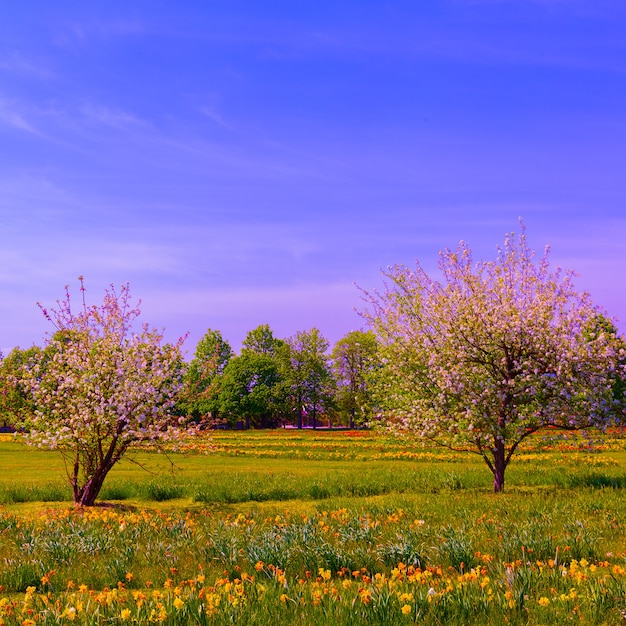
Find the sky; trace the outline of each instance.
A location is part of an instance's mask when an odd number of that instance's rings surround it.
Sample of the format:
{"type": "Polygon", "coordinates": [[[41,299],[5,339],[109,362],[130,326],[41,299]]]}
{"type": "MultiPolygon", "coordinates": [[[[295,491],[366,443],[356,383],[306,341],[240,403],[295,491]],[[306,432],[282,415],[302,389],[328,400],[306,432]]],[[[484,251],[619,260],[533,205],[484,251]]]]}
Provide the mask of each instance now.
{"type": "Polygon", "coordinates": [[[106,286],[130,282],[132,294],[141,301],[142,319],[173,340],[186,333],[188,355],[208,328],[219,330],[237,351],[248,330],[268,323],[279,338],[316,326],[332,344],[350,331],[363,328],[361,290],[382,286],[382,269],[395,264],[412,265],[417,258],[428,271],[436,272],[438,252],[466,240],[476,260],[495,259],[497,245],[524,220],[529,244],[540,254],[549,243],[552,264],[577,271],[576,283],[626,331],[626,4],[621,0],[545,0],[277,1],[143,0],[105,2],[28,0],[0,4],[0,350],[43,344],[51,328],[36,304],[52,307],[67,285],[78,301],[78,275],[84,276],[88,303],[100,303],[106,286]]]}

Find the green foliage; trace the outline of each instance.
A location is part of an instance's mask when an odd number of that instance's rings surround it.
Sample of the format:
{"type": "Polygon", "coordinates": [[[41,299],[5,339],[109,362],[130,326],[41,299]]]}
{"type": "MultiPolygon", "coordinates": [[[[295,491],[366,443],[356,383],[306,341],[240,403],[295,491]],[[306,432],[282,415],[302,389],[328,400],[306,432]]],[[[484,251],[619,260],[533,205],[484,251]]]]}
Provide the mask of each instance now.
{"type": "Polygon", "coordinates": [[[0,362],[0,427],[11,427],[33,414],[36,408],[32,394],[27,383],[24,379],[25,372],[41,359],[42,349],[35,346],[25,350],[15,348],[5,357],[0,362]]]}
{"type": "Polygon", "coordinates": [[[275,357],[285,342],[283,340],[275,338],[272,330],[267,324],[263,324],[248,333],[242,344],[242,352],[249,352],[275,357]]]}
{"type": "Polygon", "coordinates": [[[338,341],[334,348],[331,356],[335,378],[337,382],[337,405],[340,412],[348,418],[344,421],[352,428],[358,425],[367,425],[373,417],[375,408],[371,386],[374,372],[379,367],[378,356],[378,344],[374,331],[352,331],[338,341]]]}
{"type": "Polygon", "coordinates": [[[288,339],[285,346],[279,351],[282,367],[285,395],[289,411],[294,416],[297,427],[301,428],[306,422],[315,429],[323,416],[330,417],[333,407],[335,384],[327,354],[329,343],[316,327],[308,331],[300,331],[288,339]]]}
{"type": "Polygon", "coordinates": [[[232,426],[238,421],[244,423],[246,428],[255,427],[275,427],[280,422],[282,405],[282,395],[281,374],[277,360],[270,353],[245,350],[241,354],[230,361],[224,371],[220,384],[219,411],[232,426]]]}
{"type": "Polygon", "coordinates": [[[196,346],[193,360],[189,363],[183,379],[183,385],[177,400],[177,412],[191,417],[195,422],[206,421],[212,424],[219,419],[220,391],[220,378],[233,355],[232,348],[217,330],[208,329],[196,346]]]}

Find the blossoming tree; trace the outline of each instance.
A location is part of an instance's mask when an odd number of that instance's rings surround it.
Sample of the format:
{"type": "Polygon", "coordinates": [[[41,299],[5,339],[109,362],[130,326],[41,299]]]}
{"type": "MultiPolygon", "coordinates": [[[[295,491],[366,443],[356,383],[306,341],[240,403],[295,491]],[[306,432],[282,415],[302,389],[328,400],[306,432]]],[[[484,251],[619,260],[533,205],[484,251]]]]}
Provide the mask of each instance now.
{"type": "Polygon", "coordinates": [[[494,492],[504,489],[506,468],[521,442],[535,431],[551,427],[571,430],[606,426],[622,410],[612,391],[623,353],[623,343],[616,333],[606,332],[598,321],[601,313],[586,294],[575,291],[572,272],[550,269],[547,250],[537,262],[528,246],[523,225],[520,234],[507,236],[494,261],[473,263],[470,249],[462,241],[457,250],[440,252],[440,281],[430,277],[418,263],[414,271],[398,265],[385,272],[386,282],[384,291],[364,294],[372,307],[365,313],[379,336],[384,364],[380,382],[386,423],[396,432],[413,433],[453,449],[468,449],[482,456],[494,477],[494,492]]]}
{"type": "Polygon", "coordinates": [[[113,286],[106,290],[102,305],[86,306],[83,281],[80,277],[82,304],[79,311],[74,312],[67,287],[64,300],[57,301],[57,306],[49,311],[41,307],[45,317],[56,326],[45,351],[48,355],[44,366],[40,363],[28,368],[26,375],[37,409],[21,423],[29,444],[60,450],[63,454],[75,504],[93,506],[108,473],[134,442],[171,440],[181,435],[180,425],[170,412],[182,373],[180,349],[183,339],[174,344],[163,344],[163,334],[145,324],[135,332],[133,326],[141,311],[132,304],[129,285],[123,285],[118,293],[113,286]]]}

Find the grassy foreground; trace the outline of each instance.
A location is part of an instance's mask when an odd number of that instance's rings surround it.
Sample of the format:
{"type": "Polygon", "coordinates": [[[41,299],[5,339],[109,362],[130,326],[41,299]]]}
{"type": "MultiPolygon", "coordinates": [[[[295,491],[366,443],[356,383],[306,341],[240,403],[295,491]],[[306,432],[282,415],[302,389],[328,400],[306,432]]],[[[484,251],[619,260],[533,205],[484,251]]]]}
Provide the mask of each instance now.
{"type": "Polygon", "coordinates": [[[168,455],[139,450],[112,472],[102,493],[103,505],[89,510],[74,510],[59,454],[30,449],[7,437],[0,441],[0,624],[312,624],[624,624],[626,617],[626,440],[616,436],[590,449],[584,440],[536,440],[523,451],[508,471],[506,494],[492,495],[490,473],[474,455],[429,449],[365,432],[279,432],[215,433],[168,455]]]}

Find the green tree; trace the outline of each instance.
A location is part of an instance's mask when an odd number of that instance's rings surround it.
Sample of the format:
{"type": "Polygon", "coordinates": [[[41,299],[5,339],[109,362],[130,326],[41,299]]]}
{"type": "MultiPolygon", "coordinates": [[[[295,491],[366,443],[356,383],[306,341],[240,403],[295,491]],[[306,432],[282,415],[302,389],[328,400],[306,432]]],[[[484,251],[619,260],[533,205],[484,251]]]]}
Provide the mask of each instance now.
{"type": "Polygon", "coordinates": [[[275,338],[269,325],[264,324],[249,332],[243,342],[241,354],[230,361],[225,369],[221,380],[220,393],[220,409],[231,425],[239,421],[244,423],[246,428],[255,427],[274,427],[280,422],[283,405],[282,393],[283,389],[280,364],[277,355],[284,344],[283,340],[275,338]]]}
{"type": "Polygon", "coordinates": [[[220,398],[220,411],[232,426],[237,422],[244,422],[245,428],[256,427],[274,427],[278,424],[281,405],[279,398],[281,378],[278,363],[270,355],[247,350],[230,360],[225,370],[221,381],[220,398]]]}
{"type": "Polygon", "coordinates": [[[371,330],[366,332],[362,331],[352,331],[336,343],[331,356],[335,378],[337,382],[337,403],[339,410],[348,415],[348,423],[350,428],[354,428],[356,424],[365,424],[373,417],[374,403],[371,383],[373,375],[378,365],[378,345],[375,333],[371,330]]]}
{"type": "Polygon", "coordinates": [[[626,342],[623,336],[620,336],[616,327],[611,320],[604,315],[599,315],[594,324],[591,324],[584,336],[589,340],[595,341],[601,335],[605,334],[612,337],[619,349],[616,350],[616,366],[611,370],[610,375],[611,387],[614,400],[618,407],[621,407],[621,413],[618,408],[617,422],[622,425],[625,423],[626,413],[626,342]]]}
{"type": "Polygon", "coordinates": [[[87,506],[93,505],[109,472],[133,444],[146,441],[153,443],[177,438],[181,433],[180,422],[173,417],[171,410],[179,384],[180,348],[183,338],[176,344],[162,344],[163,335],[145,324],[138,331],[133,326],[141,311],[131,301],[129,285],[123,285],[119,293],[112,287],[106,291],[102,305],[86,306],[83,281],[81,276],[82,307],[76,312],[71,305],[70,293],[66,288],[65,298],[49,311],[42,308],[43,313],[56,329],[36,363],[23,372],[23,380],[28,381],[35,405],[35,411],[20,421],[28,444],[59,450],[63,456],[75,503],[87,506]]]}
{"type": "Polygon", "coordinates": [[[275,357],[283,344],[285,343],[284,340],[275,338],[272,330],[269,325],[263,324],[248,333],[242,344],[242,351],[250,351],[259,354],[264,354],[275,357]]]}
{"type": "Polygon", "coordinates": [[[33,397],[28,384],[24,379],[24,372],[38,362],[42,352],[41,348],[34,346],[25,350],[15,347],[9,354],[0,361],[0,426],[5,428],[13,426],[35,412],[35,405],[33,397]]]}
{"type": "Polygon", "coordinates": [[[335,382],[330,367],[328,354],[329,343],[316,327],[308,331],[300,331],[288,339],[281,352],[280,357],[283,368],[283,383],[287,402],[298,428],[302,428],[305,416],[314,428],[317,428],[319,418],[324,414],[329,415],[333,407],[335,388],[335,382]]]}
{"type": "Polygon", "coordinates": [[[494,477],[494,492],[503,490],[506,467],[523,440],[542,428],[576,429],[607,426],[622,411],[614,396],[615,375],[624,376],[618,361],[624,357],[623,344],[614,333],[598,330],[599,310],[586,294],[575,291],[572,273],[549,269],[548,252],[537,262],[527,244],[523,227],[521,235],[508,235],[495,261],[474,264],[469,248],[462,242],[456,251],[446,250],[440,254],[441,281],[430,278],[418,262],[415,271],[398,265],[385,273],[388,282],[383,293],[367,294],[372,308],[367,314],[380,339],[384,372],[381,397],[385,403],[387,423],[397,432],[412,433],[455,449],[469,449],[482,456],[494,477]]]}
{"type": "Polygon", "coordinates": [[[221,377],[233,355],[232,347],[222,336],[219,330],[208,329],[196,346],[194,357],[187,367],[184,377],[184,383],[177,403],[179,412],[189,416],[196,422],[204,420],[217,420],[219,416],[220,398],[219,399],[221,377]]]}

